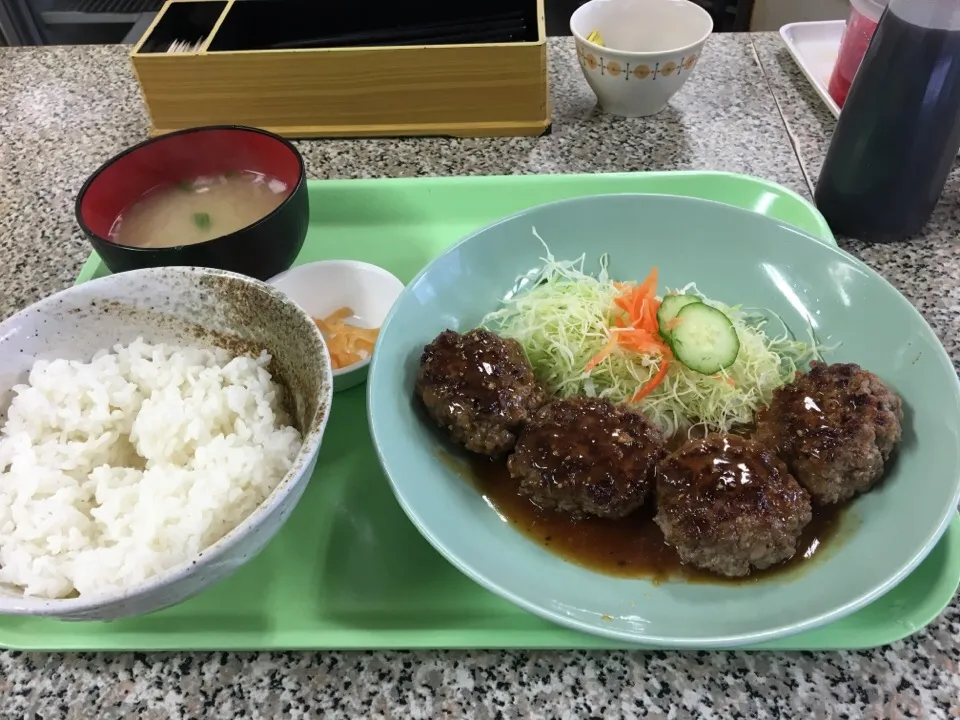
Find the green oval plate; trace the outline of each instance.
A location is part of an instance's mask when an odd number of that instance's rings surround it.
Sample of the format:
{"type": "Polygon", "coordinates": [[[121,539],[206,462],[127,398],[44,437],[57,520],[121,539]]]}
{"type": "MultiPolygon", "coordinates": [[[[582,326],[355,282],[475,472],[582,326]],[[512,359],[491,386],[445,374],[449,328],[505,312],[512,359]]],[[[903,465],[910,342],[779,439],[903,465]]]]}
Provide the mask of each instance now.
{"type": "Polygon", "coordinates": [[[425,538],[456,567],[482,585],[527,610],[566,626],[619,640],[668,647],[726,647],[758,643],[810,629],[841,618],[884,594],[920,563],[944,532],[960,500],[960,384],[949,357],[918,311],[885,280],[856,259],[789,226],[760,215],[703,200],[653,195],[607,195],[557,202],[514,215],[472,235],[432,262],[404,291],[381,330],[370,373],[368,399],[372,435],[381,462],[402,507],[425,538]],[[905,398],[905,436],[898,458],[882,484],[856,501],[845,516],[844,527],[822,556],[799,571],[746,585],[719,585],[622,579],[595,573],[555,556],[509,527],[442,455],[449,450],[422,421],[412,394],[421,348],[446,327],[463,331],[475,326],[513,288],[518,278],[540,266],[543,249],[531,232],[534,226],[558,259],[574,259],[584,253],[593,264],[606,252],[614,279],[641,279],[654,264],[660,267],[661,287],[678,287],[695,280],[705,295],[727,303],[770,308],[800,334],[809,320],[824,343],[842,343],[826,360],[857,362],[880,376],[905,398]]]}

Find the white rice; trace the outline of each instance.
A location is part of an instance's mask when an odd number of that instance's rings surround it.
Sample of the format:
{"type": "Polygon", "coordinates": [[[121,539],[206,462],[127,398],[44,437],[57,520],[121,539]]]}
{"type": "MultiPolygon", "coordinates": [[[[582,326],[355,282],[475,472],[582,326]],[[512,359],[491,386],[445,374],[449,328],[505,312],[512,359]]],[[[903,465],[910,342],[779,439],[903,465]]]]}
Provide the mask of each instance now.
{"type": "Polygon", "coordinates": [[[244,520],[269,495],[290,468],[302,440],[281,407],[281,392],[266,369],[270,355],[233,357],[228,351],[146,344],[141,339],[97,354],[90,363],[60,360],[35,362],[26,385],[16,385],[5,426],[0,431],[0,582],[31,596],[54,598],[99,593],[133,586],[200,553],[244,520]]]}

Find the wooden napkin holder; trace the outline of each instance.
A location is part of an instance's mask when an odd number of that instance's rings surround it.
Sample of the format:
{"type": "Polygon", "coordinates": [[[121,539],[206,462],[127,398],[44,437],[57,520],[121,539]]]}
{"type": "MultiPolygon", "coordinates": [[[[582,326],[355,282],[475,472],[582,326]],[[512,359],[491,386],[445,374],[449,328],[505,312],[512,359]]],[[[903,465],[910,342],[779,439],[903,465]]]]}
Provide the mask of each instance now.
{"type": "Polygon", "coordinates": [[[311,24],[324,26],[320,2],[308,7],[298,2],[288,6],[281,0],[168,0],[130,55],[150,115],[153,135],[204,125],[234,124],[258,127],[292,138],[371,136],[526,136],[543,134],[550,126],[543,0],[522,0],[528,29],[523,41],[505,43],[294,49],[260,49],[283,43],[285,34],[301,37],[311,24]],[[167,52],[176,39],[199,44],[187,52],[167,52]],[[299,8],[312,17],[301,20],[289,14],[289,8],[299,8]]]}

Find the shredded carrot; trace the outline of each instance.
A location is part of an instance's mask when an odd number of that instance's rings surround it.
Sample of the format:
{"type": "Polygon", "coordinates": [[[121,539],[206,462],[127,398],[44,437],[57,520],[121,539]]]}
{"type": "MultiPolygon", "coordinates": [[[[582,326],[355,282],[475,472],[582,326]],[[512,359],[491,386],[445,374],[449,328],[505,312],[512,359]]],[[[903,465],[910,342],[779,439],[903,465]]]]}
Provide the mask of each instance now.
{"type": "Polygon", "coordinates": [[[367,329],[345,322],[355,316],[354,311],[348,307],[342,307],[323,318],[313,318],[314,322],[324,335],[330,355],[333,369],[338,370],[366,359],[372,354],[379,329],[367,329]]]}
{"type": "Polygon", "coordinates": [[[654,298],[656,293],[656,289],[658,285],[658,269],[655,265],[645,280],[637,287],[637,291],[641,293],[645,297],[654,298]]]}
{"type": "Polygon", "coordinates": [[[616,341],[622,346],[635,352],[644,353],[655,353],[659,352],[662,346],[661,342],[647,330],[638,328],[619,328],[611,331],[615,336],[616,341]]]}
{"type": "Polygon", "coordinates": [[[584,372],[588,373],[609,356],[618,348],[645,355],[660,355],[660,363],[656,374],[638,390],[633,399],[638,401],[655,389],[663,380],[672,357],[672,353],[659,334],[657,315],[661,302],[655,297],[658,281],[658,270],[655,266],[643,282],[632,287],[624,283],[615,283],[615,287],[621,292],[614,298],[614,312],[611,317],[611,328],[608,334],[609,340],[604,346],[584,367],[584,372]]]}
{"type": "Polygon", "coordinates": [[[598,364],[608,357],[616,347],[618,342],[615,337],[610,339],[607,343],[587,364],[584,369],[585,372],[589,372],[598,364]]]}
{"type": "Polygon", "coordinates": [[[666,376],[672,358],[672,354],[668,347],[664,346],[666,352],[661,356],[660,363],[657,373],[635,393],[631,402],[638,402],[660,385],[666,376]]]}

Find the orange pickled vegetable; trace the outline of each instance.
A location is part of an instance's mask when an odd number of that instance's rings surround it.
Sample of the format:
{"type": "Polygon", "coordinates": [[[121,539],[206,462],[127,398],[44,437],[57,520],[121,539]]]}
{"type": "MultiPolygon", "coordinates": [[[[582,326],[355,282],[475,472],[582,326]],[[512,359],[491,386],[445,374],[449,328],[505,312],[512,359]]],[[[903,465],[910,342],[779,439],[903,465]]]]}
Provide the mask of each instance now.
{"type": "Polygon", "coordinates": [[[312,318],[324,336],[330,354],[333,370],[339,370],[368,358],[372,353],[380,328],[368,329],[346,322],[356,315],[350,307],[342,307],[322,318],[312,318]]]}

